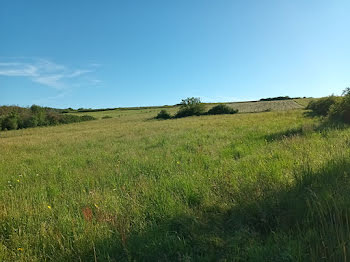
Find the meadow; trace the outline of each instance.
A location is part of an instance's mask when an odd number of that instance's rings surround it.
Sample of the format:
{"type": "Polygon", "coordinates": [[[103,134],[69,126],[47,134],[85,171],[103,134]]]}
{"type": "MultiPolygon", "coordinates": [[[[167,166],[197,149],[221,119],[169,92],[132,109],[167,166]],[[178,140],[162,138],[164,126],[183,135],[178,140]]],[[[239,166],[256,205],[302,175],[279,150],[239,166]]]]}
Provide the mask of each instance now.
{"type": "MultiPolygon", "coordinates": [[[[284,112],[276,106],[271,112],[241,113],[232,115],[200,116],[166,120],[153,119],[160,109],[117,110],[76,114],[89,114],[99,119],[94,121],[0,132],[0,261],[349,261],[350,226],[349,219],[350,189],[350,130],[347,125],[330,125],[321,118],[308,117],[300,102],[288,101],[298,105],[291,108],[283,102],[284,112]],[[112,118],[102,119],[106,114],[112,118]]],[[[254,103],[263,111],[268,111],[265,105],[254,103]]],[[[253,104],[248,112],[257,112],[253,104]]],[[[170,112],[175,112],[178,108],[170,108],[170,112]]]]}
{"type": "Polygon", "coordinates": [[[282,111],[294,109],[299,109],[303,108],[303,106],[293,100],[282,100],[280,101],[268,101],[246,102],[242,102],[228,103],[228,105],[235,109],[237,109],[242,113],[262,112],[265,111],[282,111]]]}

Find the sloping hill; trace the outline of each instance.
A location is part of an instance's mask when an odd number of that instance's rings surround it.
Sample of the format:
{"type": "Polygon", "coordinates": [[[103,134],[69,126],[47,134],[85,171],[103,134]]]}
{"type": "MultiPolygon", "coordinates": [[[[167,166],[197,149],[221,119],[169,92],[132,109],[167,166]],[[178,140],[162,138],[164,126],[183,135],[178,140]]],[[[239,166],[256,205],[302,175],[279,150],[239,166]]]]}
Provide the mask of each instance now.
{"type": "Polygon", "coordinates": [[[279,101],[266,101],[248,102],[244,102],[228,103],[228,105],[234,108],[239,110],[239,112],[244,113],[256,112],[271,111],[282,111],[294,109],[300,109],[304,107],[297,103],[293,100],[281,100],[279,101]]]}

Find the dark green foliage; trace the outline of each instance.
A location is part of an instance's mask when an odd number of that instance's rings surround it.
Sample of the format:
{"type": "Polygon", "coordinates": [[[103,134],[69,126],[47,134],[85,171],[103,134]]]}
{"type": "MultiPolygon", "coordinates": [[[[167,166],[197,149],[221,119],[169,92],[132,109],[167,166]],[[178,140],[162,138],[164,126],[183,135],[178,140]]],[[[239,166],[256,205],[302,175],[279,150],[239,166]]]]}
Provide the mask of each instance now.
{"type": "Polygon", "coordinates": [[[80,117],[80,121],[87,121],[96,120],[96,118],[92,116],[88,115],[84,115],[80,117]]]}
{"type": "Polygon", "coordinates": [[[171,117],[171,116],[167,111],[163,109],[163,110],[160,111],[156,117],[158,119],[170,119],[171,117]]]}
{"type": "Polygon", "coordinates": [[[74,111],[81,112],[94,112],[107,111],[114,110],[117,108],[113,108],[97,109],[93,109],[89,108],[89,109],[80,108],[77,110],[74,111]]]}
{"type": "Polygon", "coordinates": [[[23,126],[22,124],[21,128],[31,127],[35,127],[38,126],[39,122],[38,117],[34,115],[31,116],[27,118],[23,121],[23,126]]]}
{"type": "Polygon", "coordinates": [[[16,113],[12,113],[3,119],[2,124],[2,129],[5,130],[13,130],[18,128],[18,115],[16,113]]]}
{"type": "Polygon", "coordinates": [[[51,112],[48,112],[46,117],[48,125],[55,125],[59,124],[60,116],[59,114],[51,112]]]}
{"type": "Polygon", "coordinates": [[[102,119],[109,119],[113,117],[111,116],[105,115],[107,116],[103,116],[102,119]]]}
{"type": "Polygon", "coordinates": [[[30,108],[31,112],[34,114],[36,114],[44,110],[43,108],[37,105],[32,105],[30,108]]]}
{"type": "Polygon", "coordinates": [[[329,112],[331,106],[339,101],[339,97],[333,96],[332,94],[332,96],[321,98],[317,100],[311,101],[307,107],[305,108],[310,110],[314,113],[313,114],[321,116],[327,116],[329,112]]]}
{"type": "Polygon", "coordinates": [[[350,88],[346,88],[343,93],[343,97],[339,99],[338,99],[337,103],[334,103],[331,107],[329,111],[329,115],[330,119],[335,120],[341,121],[346,123],[350,123],[350,88]]]}
{"type": "Polygon", "coordinates": [[[81,117],[76,115],[74,115],[64,114],[66,115],[62,115],[59,120],[59,123],[66,124],[70,123],[79,122],[81,121],[81,117]]]}
{"type": "Polygon", "coordinates": [[[205,106],[201,103],[200,98],[191,97],[183,100],[182,101],[180,105],[180,109],[175,116],[176,118],[191,116],[198,116],[204,113],[205,109],[205,106]]]}
{"type": "Polygon", "coordinates": [[[86,115],[82,116],[72,115],[66,115],[61,113],[61,110],[34,105],[29,108],[23,108],[15,106],[4,106],[0,107],[0,129],[5,130],[12,130],[40,126],[46,126],[51,125],[64,124],[76,122],[87,121],[97,119],[93,117],[86,115]]]}
{"type": "Polygon", "coordinates": [[[210,109],[208,112],[209,115],[226,114],[234,114],[238,112],[238,110],[236,109],[234,109],[224,104],[219,104],[210,109]]]}
{"type": "MultiPolygon", "coordinates": [[[[267,98],[263,98],[259,100],[262,101],[276,101],[283,100],[287,100],[294,99],[288,96],[281,96],[279,97],[267,98]]],[[[296,99],[298,98],[293,98],[296,99]]]]}

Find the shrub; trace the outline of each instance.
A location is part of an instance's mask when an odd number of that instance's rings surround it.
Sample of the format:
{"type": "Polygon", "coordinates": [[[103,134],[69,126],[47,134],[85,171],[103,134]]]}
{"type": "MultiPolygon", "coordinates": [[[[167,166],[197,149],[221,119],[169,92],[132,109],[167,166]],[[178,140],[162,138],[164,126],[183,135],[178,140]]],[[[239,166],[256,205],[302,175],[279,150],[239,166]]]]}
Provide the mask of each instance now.
{"type": "Polygon", "coordinates": [[[59,124],[60,118],[60,114],[53,112],[48,112],[46,117],[46,121],[48,124],[49,125],[55,125],[59,124]]]}
{"type": "Polygon", "coordinates": [[[340,98],[336,103],[332,105],[329,111],[329,118],[332,120],[336,120],[348,123],[350,123],[350,88],[346,88],[343,93],[343,97],[340,98]]]}
{"type": "Polygon", "coordinates": [[[80,117],[80,120],[83,121],[87,121],[96,120],[96,118],[90,115],[84,115],[80,117]]]}
{"type": "Polygon", "coordinates": [[[25,119],[24,118],[23,124],[23,128],[34,127],[38,126],[39,121],[37,117],[38,116],[33,115],[29,117],[25,119]]]}
{"type": "Polygon", "coordinates": [[[327,116],[329,112],[331,106],[338,102],[339,101],[339,97],[333,96],[332,94],[332,96],[321,98],[317,100],[311,101],[306,108],[307,109],[312,110],[312,112],[316,115],[323,116],[327,116]]]}
{"type": "MultiPolygon", "coordinates": [[[[291,100],[292,98],[288,96],[280,96],[280,97],[264,98],[260,99],[260,101],[272,101],[287,100],[291,100]]],[[[293,98],[296,99],[298,98],[293,98]]]]}
{"type": "Polygon", "coordinates": [[[2,122],[2,129],[5,130],[14,130],[18,128],[18,115],[14,113],[11,113],[11,114],[4,118],[2,122]]]}
{"type": "Polygon", "coordinates": [[[80,122],[80,116],[72,115],[68,115],[69,114],[65,115],[62,115],[59,120],[59,123],[65,124],[77,122],[80,122]]]}
{"type": "Polygon", "coordinates": [[[204,113],[205,109],[204,105],[201,103],[200,98],[191,97],[183,100],[182,101],[180,105],[180,109],[175,116],[176,117],[184,117],[197,115],[198,116],[204,113]]]}
{"type": "Polygon", "coordinates": [[[156,117],[158,119],[170,119],[171,117],[171,116],[167,111],[163,109],[163,110],[160,111],[156,117]]]}
{"type": "Polygon", "coordinates": [[[220,104],[211,108],[208,112],[209,115],[226,114],[234,114],[238,112],[238,110],[236,109],[234,109],[224,104],[220,104]]]}
{"type": "Polygon", "coordinates": [[[109,119],[113,117],[107,115],[105,116],[103,116],[102,119],[109,119]]]}

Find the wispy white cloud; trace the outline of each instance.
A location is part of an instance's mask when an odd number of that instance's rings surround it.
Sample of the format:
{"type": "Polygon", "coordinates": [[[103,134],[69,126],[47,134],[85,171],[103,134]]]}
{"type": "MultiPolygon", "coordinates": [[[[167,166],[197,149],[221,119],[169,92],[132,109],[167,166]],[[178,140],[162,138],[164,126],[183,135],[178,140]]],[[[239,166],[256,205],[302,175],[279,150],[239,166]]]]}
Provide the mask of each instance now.
{"type": "Polygon", "coordinates": [[[30,81],[53,88],[61,90],[70,88],[79,84],[80,87],[84,82],[87,86],[91,82],[84,78],[85,75],[93,73],[97,65],[89,65],[84,69],[72,69],[66,66],[58,64],[46,59],[34,58],[14,58],[6,60],[0,57],[0,76],[15,77],[21,77],[28,78],[30,81]]]}
{"type": "Polygon", "coordinates": [[[61,79],[65,76],[61,75],[46,75],[44,76],[38,76],[33,78],[32,81],[41,84],[58,89],[63,89],[65,88],[65,84],[61,82],[61,79]]]}
{"type": "Polygon", "coordinates": [[[76,77],[89,73],[94,72],[91,70],[75,70],[77,71],[73,71],[72,73],[66,75],[65,77],[69,78],[73,78],[76,77]]]}
{"type": "Polygon", "coordinates": [[[17,63],[0,63],[0,75],[7,76],[18,76],[35,77],[37,74],[37,67],[34,66],[29,64],[17,63]]]}

